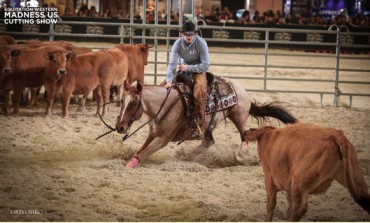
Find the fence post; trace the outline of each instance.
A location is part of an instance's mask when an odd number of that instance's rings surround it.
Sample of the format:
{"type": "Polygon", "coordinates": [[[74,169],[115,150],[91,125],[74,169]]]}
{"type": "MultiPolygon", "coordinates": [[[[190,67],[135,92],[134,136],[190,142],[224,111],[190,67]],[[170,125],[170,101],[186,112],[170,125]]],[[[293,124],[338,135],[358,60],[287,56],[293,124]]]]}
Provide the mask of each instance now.
{"type": "Polygon", "coordinates": [[[339,71],[340,53],[340,27],[336,25],[331,25],[329,28],[330,31],[333,27],[336,27],[336,57],[335,74],[335,78],[334,97],[334,103],[333,101],[334,106],[338,107],[339,105],[340,92],[339,87],[339,71]]]}
{"type": "Polygon", "coordinates": [[[54,32],[55,34],[54,29],[54,24],[52,23],[50,23],[49,28],[49,41],[54,41],[54,32]]]}
{"type": "MultiPolygon", "coordinates": [[[[155,63],[154,66],[154,84],[157,85],[157,72],[158,66],[157,68],[158,54],[158,38],[157,40],[158,34],[158,10],[155,10],[155,27],[156,25],[154,36],[155,34],[154,43],[154,51],[155,49],[154,55],[155,53],[154,58],[155,63]]],[[[159,8],[158,7],[158,1],[155,1],[155,9],[159,8]]]]}
{"type": "Polygon", "coordinates": [[[124,43],[124,26],[122,23],[120,26],[120,35],[119,33],[120,37],[120,44],[124,43]]]}
{"type": "Polygon", "coordinates": [[[265,41],[265,45],[264,54],[265,58],[264,65],[264,90],[265,92],[267,88],[266,84],[267,86],[267,74],[268,58],[268,53],[269,43],[268,45],[269,41],[269,30],[266,30],[265,41]]]}

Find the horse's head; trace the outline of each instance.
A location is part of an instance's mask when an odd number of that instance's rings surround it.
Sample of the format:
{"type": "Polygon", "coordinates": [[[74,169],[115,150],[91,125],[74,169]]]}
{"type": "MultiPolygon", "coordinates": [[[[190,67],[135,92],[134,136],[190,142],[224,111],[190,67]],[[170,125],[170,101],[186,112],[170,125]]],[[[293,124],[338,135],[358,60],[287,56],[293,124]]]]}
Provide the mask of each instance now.
{"type": "Polygon", "coordinates": [[[123,134],[127,133],[133,122],[141,118],[141,117],[143,113],[143,108],[141,98],[142,85],[139,82],[136,87],[130,87],[129,89],[129,93],[122,104],[120,114],[117,118],[116,127],[117,132],[123,134]]]}

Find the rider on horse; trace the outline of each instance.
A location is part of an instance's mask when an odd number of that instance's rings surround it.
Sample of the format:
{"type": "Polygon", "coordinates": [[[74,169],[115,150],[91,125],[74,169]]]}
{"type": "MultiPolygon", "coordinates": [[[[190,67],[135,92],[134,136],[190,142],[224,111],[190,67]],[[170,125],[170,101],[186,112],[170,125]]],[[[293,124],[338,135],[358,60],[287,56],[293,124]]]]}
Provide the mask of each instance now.
{"type": "Polygon", "coordinates": [[[203,136],[205,129],[205,112],[207,100],[207,86],[206,71],[210,69],[210,64],[208,46],[206,42],[203,38],[196,34],[195,25],[192,21],[187,21],[183,24],[181,32],[182,36],[176,40],[172,48],[170,60],[167,69],[167,75],[165,87],[167,88],[172,86],[172,83],[177,69],[183,75],[188,75],[194,80],[194,92],[196,120],[199,127],[199,135],[203,136]],[[181,59],[179,66],[178,64],[178,60],[181,59]]]}

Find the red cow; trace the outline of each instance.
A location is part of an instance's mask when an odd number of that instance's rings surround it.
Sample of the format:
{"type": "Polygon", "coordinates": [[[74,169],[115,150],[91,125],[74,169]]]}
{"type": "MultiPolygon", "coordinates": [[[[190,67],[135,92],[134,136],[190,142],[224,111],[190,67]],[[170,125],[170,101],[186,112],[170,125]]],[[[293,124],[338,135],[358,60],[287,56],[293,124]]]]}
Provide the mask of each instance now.
{"type": "Polygon", "coordinates": [[[0,45],[7,45],[16,44],[17,42],[12,36],[6,35],[0,35],[0,45]]]}
{"type": "MultiPolygon", "coordinates": [[[[65,61],[68,55],[68,51],[60,47],[52,46],[45,46],[38,48],[33,49],[15,50],[10,49],[12,48],[7,48],[7,50],[1,52],[0,55],[6,55],[13,54],[13,59],[11,59],[11,73],[9,76],[8,84],[9,82],[14,94],[13,101],[14,109],[13,113],[16,114],[19,112],[19,105],[22,94],[23,89],[26,87],[35,88],[43,86],[45,68],[48,66],[54,66],[58,67],[58,71],[60,74],[65,73],[65,61]],[[46,60],[44,56],[50,54],[55,55],[52,60],[46,60]],[[63,59],[57,60],[59,57],[63,59]]],[[[2,109],[6,112],[7,108],[6,107],[2,109]]]]}
{"type": "MultiPolygon", "coordinates": [[[[127,79],[128,65],[128,60],[126,54],[117,49],[113,49],[109,50],[99,51],[77,55],[74,59],[67,63],[67,75],[61,80],[61,84],[63,107],[63,115],[64,117],[68,116],[68,110],[70,98],[72,94],[77,95],[83,95],[83,103],[88,95],[96,88],[98,87],[99,96],[98,99],[98,108],[99,108],[102,102],[105,104],[109,101],[109,88],[113,85],[122,86],[127,79]]],[[[101,113],[97,108],[97,113],[104,115],[107,111],[107,106],[103,106],[103,110],[101,113]]]]}
{"type": "Polygon", "coordinates": [[[287,192],[287,198],[289,206],[287,211],[287,215],[290,221],[299,221],[308,209],[308,198],[309,194],[325,193],[334,179],[347,188],[354,199],[360,206],[370,214],[370,196],[368,192],[368,187],[360,170],[355,150],[352,144],[346,137],[342,131],[308,124],[299,123],[288,125],[284,128],[278,128],[267,126],[262,127],[257,130],[249,130],[244,133],[244,141],[257,140],[258,144],[258,155],[262,165],[265,176],[265,185],[267,193],[267,214],[266,221],[271,221],[276,204],[277,191],[283,190],[287,192]]]}
{"type": "Polygon", "coordinates": [[[123,51],[127,55],[129,63],[128,77],[126,82],[125,85],[126,90],[128,89],[128,85],[129,87],[133,82],[137,81],[138,82],[143,83],[144,79],[144,66],[148,64],[149,47],[150,48],[152,47],[147,44],[137,44],[133,45],[129,44],[120,44],[115,46],[115,48],[117,48],[123,51]]]}

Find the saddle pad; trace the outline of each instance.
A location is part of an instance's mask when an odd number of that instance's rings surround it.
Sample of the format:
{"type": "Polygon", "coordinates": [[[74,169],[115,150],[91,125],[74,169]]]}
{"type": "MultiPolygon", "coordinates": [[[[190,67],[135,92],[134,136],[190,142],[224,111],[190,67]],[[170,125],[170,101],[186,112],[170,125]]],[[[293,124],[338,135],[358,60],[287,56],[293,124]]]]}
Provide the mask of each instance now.
{"type": "MultiPolygon", "coordinates": [[[[228,86],[230,87],[232,91],[229,94],[225,95],[219,97],[221,98],[217,98],[218,102],[217,111],[220,111],[226,109],[235,105],[238,103],[237,96],[235,91],[231,85],[226,81],[228,86]]],[[[216,94],[210,94],[208,98],[206,108],[206,113],[213,113],[216,107],[215,100],[216,94]]]]}

